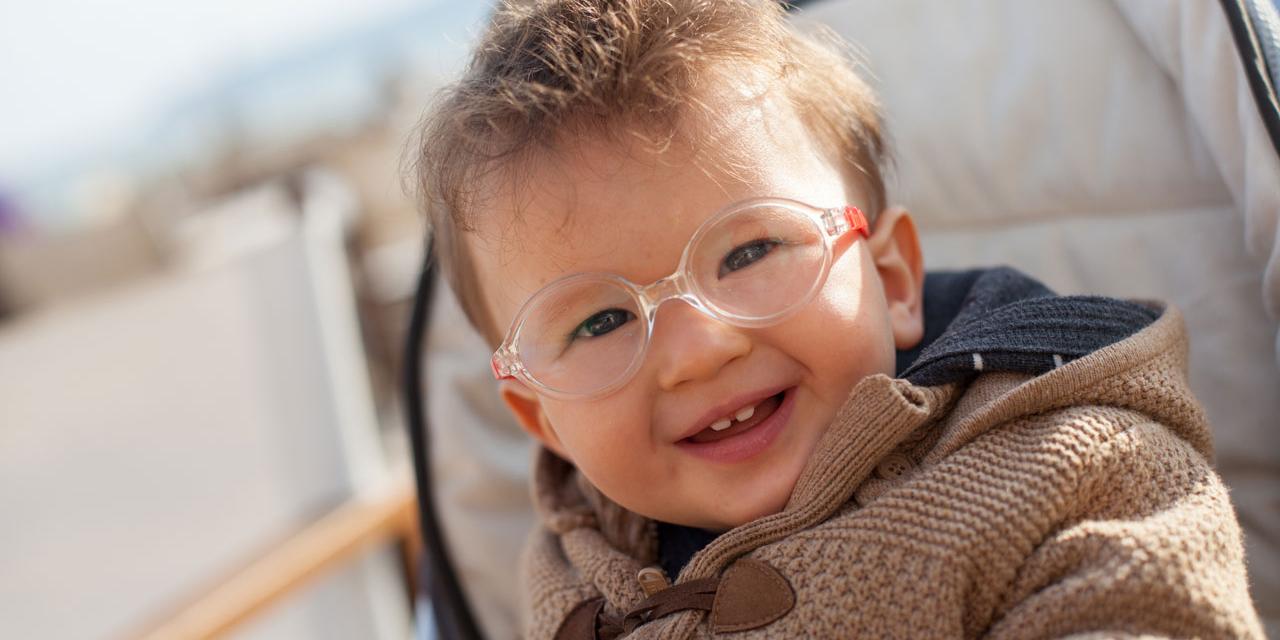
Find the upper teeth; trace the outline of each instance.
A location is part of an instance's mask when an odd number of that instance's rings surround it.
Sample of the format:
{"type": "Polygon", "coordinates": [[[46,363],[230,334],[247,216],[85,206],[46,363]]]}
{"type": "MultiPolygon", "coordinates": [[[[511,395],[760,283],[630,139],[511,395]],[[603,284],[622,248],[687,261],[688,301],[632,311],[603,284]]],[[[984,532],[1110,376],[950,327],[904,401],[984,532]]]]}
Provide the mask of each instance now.
{"type": "Polygon", "coordinates": [[[734,420],[741,422],[751,418],[754,414],[755,406],[751,405],[740,409],[734,414],[732,419],[728,417],[723,418],[713,423],[710,428],[715,431],[721,431],[730,427],[734,420]]]}

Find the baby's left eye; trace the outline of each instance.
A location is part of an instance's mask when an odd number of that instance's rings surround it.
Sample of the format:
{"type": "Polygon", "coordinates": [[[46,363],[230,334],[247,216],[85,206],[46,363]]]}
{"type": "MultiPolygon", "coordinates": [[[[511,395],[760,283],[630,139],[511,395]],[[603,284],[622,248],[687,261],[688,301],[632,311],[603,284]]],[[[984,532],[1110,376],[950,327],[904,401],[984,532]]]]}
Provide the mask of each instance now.
{"type": "Polygon", "coordinates": [[[736,247],[725,256],[720,265],[718,276],[723,277],[733,272],[739,271],[760,261],[777,247],[781,243],[774,239],[759,239],[736,247]]]}

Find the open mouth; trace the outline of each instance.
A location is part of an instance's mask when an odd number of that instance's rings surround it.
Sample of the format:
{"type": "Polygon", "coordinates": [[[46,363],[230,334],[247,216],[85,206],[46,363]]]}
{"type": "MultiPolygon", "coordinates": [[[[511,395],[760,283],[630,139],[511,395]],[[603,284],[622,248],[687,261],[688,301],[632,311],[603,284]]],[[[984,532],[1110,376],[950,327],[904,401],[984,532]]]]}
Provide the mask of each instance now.
{"type": "Polygon", "coordinates": [[[768,419],[780,406],[786,394],[785,390],[773,396],[764,399],[753,406],[744,407],[738,410],[734,415],[725,417],[716,423],[689,437],[683,441],[700,444],[715,442],[736,436],[753,428],[768,419]]]}

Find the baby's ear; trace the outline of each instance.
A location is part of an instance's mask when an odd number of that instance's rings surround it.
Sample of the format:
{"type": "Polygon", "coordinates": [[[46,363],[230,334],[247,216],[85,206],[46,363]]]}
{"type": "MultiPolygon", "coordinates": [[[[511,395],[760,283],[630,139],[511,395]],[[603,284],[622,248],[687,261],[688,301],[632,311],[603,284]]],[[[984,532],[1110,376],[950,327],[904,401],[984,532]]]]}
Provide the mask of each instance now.
{"type": "Polygon", "coordinates": [[[499,382],[499,392],[502,399],[521,427],[542,444],[561,457],[571,462],[553,429],[542,407],[541,399],[534,391],[524,384],[516,380],[505,379],[499,382]]]}
{"type": "Polygon", "coordinates": [[[897,349],[904,350],[916,346],[923,337],[923,291],[924,273],[923,258],[915,225],[908,211],[901,207],[889,207],[882,211],[875,223],[867,243],[882,284],[897,349]]]}

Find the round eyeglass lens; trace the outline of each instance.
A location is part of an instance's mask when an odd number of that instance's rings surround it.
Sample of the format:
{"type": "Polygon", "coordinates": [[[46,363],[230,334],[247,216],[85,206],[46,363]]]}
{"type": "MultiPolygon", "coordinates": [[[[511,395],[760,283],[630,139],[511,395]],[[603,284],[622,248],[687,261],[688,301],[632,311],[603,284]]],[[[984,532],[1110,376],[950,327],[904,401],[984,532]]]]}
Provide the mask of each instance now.
{"type": "Polygon", "coordinates": [[[519,330],[516,347],[527,372],[537,383],[556,391],[573,394],[588,394],[608,387],[626,374],[641,354],[646,340],[647,324],[635,298],[626,287],[606,279],[569,280],[557,287],[545,291],[535,300],[519,330]]]}
{"type": "Polygon", "coordinates": [[[716,222],[701,235],[690,256],[694,284],[707,302],[724,313],[742,320],[771,320],[792,311],[806,300],[819,285],[828,260],[828,251],[820,224],[810,213],[775,204],[763,204],[737,211],[716,222]]]}

